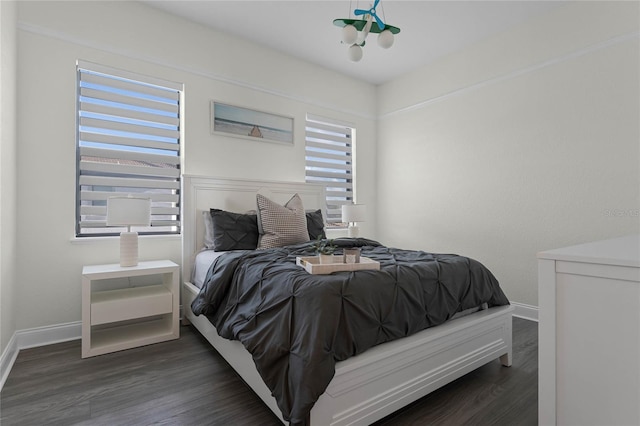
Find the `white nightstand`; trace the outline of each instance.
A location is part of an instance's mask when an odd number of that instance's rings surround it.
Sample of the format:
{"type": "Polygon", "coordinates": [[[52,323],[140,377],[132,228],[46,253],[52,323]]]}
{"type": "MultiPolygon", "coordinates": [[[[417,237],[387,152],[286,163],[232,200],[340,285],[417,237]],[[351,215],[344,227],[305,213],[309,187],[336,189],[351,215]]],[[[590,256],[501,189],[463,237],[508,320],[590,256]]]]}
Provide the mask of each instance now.
{"type": "Polygon", "coordinates": [[[82,358],[89,357],[178,338],[179,334],[179,266],[173,262],[166,260],[142,262],[133,267],[122,267],[118,264],[84,266],[83,270],[82,289],[82,358]],[[149,285],[103,290],[98,290],[96,281],[148,276],[155,282],[149,285]]]}

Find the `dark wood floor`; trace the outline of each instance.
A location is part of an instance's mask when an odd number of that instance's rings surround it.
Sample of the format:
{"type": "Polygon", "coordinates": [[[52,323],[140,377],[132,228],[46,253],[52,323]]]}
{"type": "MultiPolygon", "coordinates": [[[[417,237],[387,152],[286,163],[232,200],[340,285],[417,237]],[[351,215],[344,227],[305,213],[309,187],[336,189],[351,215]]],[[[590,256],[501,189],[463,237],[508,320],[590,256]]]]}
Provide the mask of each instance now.
{"type": "MultiPolygon", "coordinates": [[[[21,351],[0,395],[0,422],[1,426],[18,425],[144,425],[154,424],[175,425],[279,425],[279,421],[194,328],[182,326],[180,340],[167,342],[87,359],[80,359],[80,340],[21,351]]],[[[537,425],[537,323],[514,318],[514,359],[512,368],[504,368],[497,359],[377,423],[383,425],[537,425]]]]}

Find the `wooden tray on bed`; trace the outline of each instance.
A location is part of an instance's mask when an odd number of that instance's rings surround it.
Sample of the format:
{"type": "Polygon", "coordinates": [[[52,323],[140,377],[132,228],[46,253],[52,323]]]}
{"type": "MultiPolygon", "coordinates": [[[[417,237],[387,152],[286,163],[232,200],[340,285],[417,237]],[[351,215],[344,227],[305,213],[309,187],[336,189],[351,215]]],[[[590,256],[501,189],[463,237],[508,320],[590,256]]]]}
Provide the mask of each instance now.
{"type": "Polygon", "coordinates": [[[372,270],[380,270],[380,263],[369,258],[361,256],[359,263],[338,263],[320,264],[319,256],[310,256],[308,257],[296,257],[296,264],[305,269],[309,274],[329,274],[334,272],[343,271],[372,270]]]}

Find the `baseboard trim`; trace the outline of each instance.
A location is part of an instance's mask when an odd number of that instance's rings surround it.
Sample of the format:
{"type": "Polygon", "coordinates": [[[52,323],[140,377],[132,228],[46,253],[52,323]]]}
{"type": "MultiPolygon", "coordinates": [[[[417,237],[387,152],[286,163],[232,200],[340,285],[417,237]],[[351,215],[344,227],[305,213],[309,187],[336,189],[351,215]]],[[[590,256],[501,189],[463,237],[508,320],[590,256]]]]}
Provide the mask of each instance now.
{"type": "Polygon", "coordinates": [[[80,339],[82,334],[81,327],[81,321],[47,326],[18,331],[15,333],[19,350],[35,347],[43,346],[73,340],[80,339]]]}
{"type": "Polygon", "coordinates": [[[513,316],[524,319],[532,321],[538,322],[538,317],[539,307],[516,302],[510,302],[515,309],[513,315],[513,316]]]}
{"type": "Polygon", "coordinates": [[[82,338],[81,337],[81,321],[68,323],[16,331],[11,338],[0,359],[0,389],[1,391],[20,350],[35,347],[43,346],[82,338]]]}
{"type": "Polygon", "coordinates": [[[8,343],[5,349],[0,357],[0,391],[1,391],[8,376],[14,364],[16,359],[19,352],[19,349],[17,344],[16,333],[14,333],[8,343]]]}

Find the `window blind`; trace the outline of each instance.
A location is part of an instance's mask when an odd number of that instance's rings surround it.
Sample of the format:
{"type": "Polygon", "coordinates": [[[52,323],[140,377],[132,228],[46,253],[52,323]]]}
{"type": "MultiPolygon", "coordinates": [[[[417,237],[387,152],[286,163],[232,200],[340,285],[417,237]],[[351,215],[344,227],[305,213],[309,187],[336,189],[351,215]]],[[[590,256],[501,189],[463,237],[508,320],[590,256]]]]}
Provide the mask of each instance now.
{"type": "Polygon", "coordinates": [[[85,62],[78,62],[77,71],[77,161],[76,236],[117,235],[124,229],[106,227],[106,208],[107,198],[112,196],[141,195],[151,197],[151,227],[133,228],[141,234],[174,234],[180,232],[180,102],[182,85],[85,62]]]}
{"type": "Polygon", "coordinates": [[[341,205],[352,203],[354,198],[354,190],[353,147],[355,130],[352,126],[333,120],[307,114],[306,121],[306,132],[305,167],[306,181],[326,184],[327,209],[327,223],[336,226],[342,225],[341,212],[341,205]]]}

